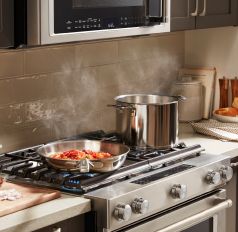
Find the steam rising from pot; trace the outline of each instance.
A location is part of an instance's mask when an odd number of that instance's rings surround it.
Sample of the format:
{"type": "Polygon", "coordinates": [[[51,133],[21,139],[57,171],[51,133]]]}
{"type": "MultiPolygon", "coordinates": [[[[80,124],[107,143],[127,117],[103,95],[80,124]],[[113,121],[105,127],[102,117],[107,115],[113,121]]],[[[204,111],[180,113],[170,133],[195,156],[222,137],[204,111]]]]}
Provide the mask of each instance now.
{"type": "Polygon", "coordinates": [[[177,77],[177,71],[182,65],[183,61],[180,55],[175,52],[165,52],[166,48],[155,51],[149,58],[143,58],[137,51],[131,53],[129,58],[124,59],[119,55],[117,62],[110,63],[108,60],[106,64],[90,67],[84,67],[81,65],[79,69],[74,70],[66,68],[63,73],[55,74],[54,83],[57,88],[58,96],[54,100],[54,114],[50,121],[53,129],[53,133],[56,138],[61,138],[92,130],[102,129],[107,131],[115,129],[115,111],[106,105],[114,102],[114,97],[121,94],[138,93],[151,93],[168,95],[171,83],[175,81],[177,77]],[[162,54],[158,53],[159,50],[162,54]]]}

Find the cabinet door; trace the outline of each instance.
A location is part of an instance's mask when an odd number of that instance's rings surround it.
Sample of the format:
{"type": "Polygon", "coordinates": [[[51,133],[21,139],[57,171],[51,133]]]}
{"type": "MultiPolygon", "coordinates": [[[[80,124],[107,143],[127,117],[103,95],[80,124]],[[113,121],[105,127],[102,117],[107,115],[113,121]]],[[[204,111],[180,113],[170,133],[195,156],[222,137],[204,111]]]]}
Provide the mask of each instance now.
{"type": "Polygon", "coordinates": [[[200,5],[202,5],[203,9],[196,18],[196,28],[205,28],[214,27],[231,26],[236,24],[237,14],[237,0],[200,0],[200,5]]]}
{"type": "Polygon", "coordinates": [[[196,1],[198,0],[171,0],[171,31],[183,30],[190,29],[194,29],[195,27],[195,17],[191,15],[196,9],[196,1]]]}
{"type": "Polygon", "coordinates": [[[0,47],[8,47],[13,46],[14,27],[13,23],[13,17],[14,9],[13,0],[0,0],[0,47]]]}

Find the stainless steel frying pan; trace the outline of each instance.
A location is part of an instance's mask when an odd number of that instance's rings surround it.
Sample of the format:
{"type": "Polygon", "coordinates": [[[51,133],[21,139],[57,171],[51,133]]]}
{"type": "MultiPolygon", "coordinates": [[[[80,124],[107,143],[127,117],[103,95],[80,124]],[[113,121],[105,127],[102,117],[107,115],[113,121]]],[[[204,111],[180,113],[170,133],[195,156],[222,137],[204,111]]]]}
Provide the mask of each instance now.
{"type": "Polygon", "coordinates": [[[121,144],[105,142],[92,140],[74,140],[70,141],[62,141],[51,143],[44,145],[37,150],[37,153],[44,157],[47,162],[53,167],[57,169],[73,171],[87,172],[91,171],[100,172],[108,172],[113,171],[119,168],[124,163],[127,154],[130,150],[128,146],[121,144]],[[65,160],[55,159],[51,157],[54,154],[74,149],[81,150],[91,150],[95,152],[107,152],[113,155],[109,158],[91,160],[86,159],[78,160],[65,160]]]}

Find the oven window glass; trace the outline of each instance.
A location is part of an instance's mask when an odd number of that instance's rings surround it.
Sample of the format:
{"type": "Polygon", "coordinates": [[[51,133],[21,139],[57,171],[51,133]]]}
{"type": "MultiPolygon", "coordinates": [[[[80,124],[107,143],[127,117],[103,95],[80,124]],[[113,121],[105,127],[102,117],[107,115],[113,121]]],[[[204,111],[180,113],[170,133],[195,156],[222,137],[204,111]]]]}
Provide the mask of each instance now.
{"type": "Polygon", "coordinates": [[[194,226],[182,231],[183,232],[213,232],[213,218],[209,218],[209,219],[198,224],[194,226]]]}

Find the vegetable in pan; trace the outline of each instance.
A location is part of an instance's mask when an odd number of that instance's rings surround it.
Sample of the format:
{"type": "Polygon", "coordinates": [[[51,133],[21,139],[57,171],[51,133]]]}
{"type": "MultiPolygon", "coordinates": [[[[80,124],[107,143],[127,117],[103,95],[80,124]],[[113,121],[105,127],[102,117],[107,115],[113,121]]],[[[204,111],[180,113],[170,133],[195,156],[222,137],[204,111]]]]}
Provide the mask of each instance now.
{"type": "Polygon", "coordinates": [[[112,156],[110,153],[106,152],[95,152],[91,150],[78,150],[74,149],[76,150],[69,150],[61,153],[55,154],[54,154],[50,157],[55,159],[70,160],[74,160],[89,159],[91,160],[100,159],[112,157],[112,156]]]}

